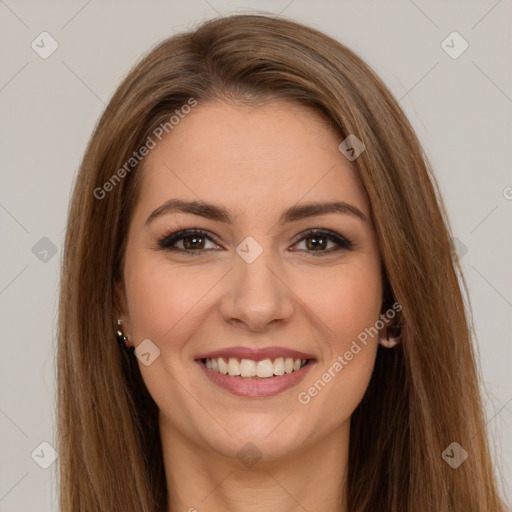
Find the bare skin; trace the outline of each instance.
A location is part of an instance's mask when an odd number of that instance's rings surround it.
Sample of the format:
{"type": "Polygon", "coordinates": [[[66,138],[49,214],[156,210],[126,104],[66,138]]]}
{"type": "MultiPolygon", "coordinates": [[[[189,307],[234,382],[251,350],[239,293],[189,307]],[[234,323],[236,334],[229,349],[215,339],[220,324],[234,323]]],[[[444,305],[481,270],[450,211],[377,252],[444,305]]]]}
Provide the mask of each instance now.
{"type": "Polygon", "coordinates": [[[135,207],[129,231],[120,304],[125,333],[135,347],[148,338],[161,352],[148,367],[139,361],[142,377],[160,412],[160,427],[169,497],[168,511],[249,512],[346,511],[346,482],[351,414],[360,402],[369,383],[377,348],[376,335],[337,372],[332,364],[348,351],[360,333],[377,322],[382,304],[380,257],[368,201],[351,163],[337,150],[341,139],[317,113],[299,105],[276,101],[252,108],[219,102],[199,105],[148,155],[139,200],[135,207]],[[294,349],[313,355],[315,360],[301,383],[274,395],[261,398],[238,396],[208,380],[195,357],[207,351],[236,346],[256,348],[274,346],[294,349]],[[145,223],[152,212],[171,198],[212,203],[229,209],[231,224],[189,213],[167,212],[145,223]],[[281,214],[291,206],[340,200],[359,210],[367,219],[348,213],[333,212],[277,224],[281,214]],[[159,247],[159,240],[182,229],[203,229],[211,239],[198,233],[193,240],[178,239],[173,246],[194,254],[190,256],[159,247]],[[250,264],[235,251],[249,235],[264,251],[250,264]],[[322,235],[302,235],[308,229],[325,229],[346,238],[354,244],[348,248],[322,235]],[[330,369],[331,380],[314,394],[307,391],[330,369]],[[260,457],[252,466],[236,454],[243,448],[260,457]]]}

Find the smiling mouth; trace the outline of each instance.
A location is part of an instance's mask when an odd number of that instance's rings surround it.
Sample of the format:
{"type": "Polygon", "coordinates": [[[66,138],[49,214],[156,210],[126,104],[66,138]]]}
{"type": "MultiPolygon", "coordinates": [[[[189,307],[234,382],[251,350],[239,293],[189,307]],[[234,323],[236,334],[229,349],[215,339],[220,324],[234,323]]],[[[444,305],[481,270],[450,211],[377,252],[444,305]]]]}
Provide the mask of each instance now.
{"type": "Polygon", "coordinates": [[[199,360],[207,369],[215,373],[237,377],[244,379],[267,379],[300,371],[305,365],[314,360],[286,357],[288,358],[281,357],[270,359],[257,360],[220,357],[218,358],[205,358],[199,360]]]}

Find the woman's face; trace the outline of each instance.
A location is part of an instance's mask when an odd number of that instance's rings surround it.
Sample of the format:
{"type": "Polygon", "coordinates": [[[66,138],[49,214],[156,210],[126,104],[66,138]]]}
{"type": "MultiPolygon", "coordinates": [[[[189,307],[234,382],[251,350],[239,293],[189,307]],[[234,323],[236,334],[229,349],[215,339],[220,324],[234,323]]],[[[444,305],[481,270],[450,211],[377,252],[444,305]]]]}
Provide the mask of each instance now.
{"type": "Polygon", "coordinates": [[[252,108],[216,102],[200,105],[185,116],[146,158],[143,181],[130,226],[124,266],[124,294],[121,299],[125,333],[138,350],[139,366],[146,386],[160,410],[161,428],[199,450],[234,457],[249,441],[266,460],[277,459],[348,430],[350,416],[362,398],[372,373],[378,337],[368,337],[364,345],[357,337],[378,321],[382,303],[380,259],[367,199],[353,167],[338,149],[341,139],[316,112],[292,103],[276,101],[252,108]],[[320,212],[320,206],[336,202],[339,206],[320,212]],[[183,237],[168,237],[184,229],[192,230],[183,237]],[[180,200],[182,207],[171,207],[170,201],[180,200]]]}

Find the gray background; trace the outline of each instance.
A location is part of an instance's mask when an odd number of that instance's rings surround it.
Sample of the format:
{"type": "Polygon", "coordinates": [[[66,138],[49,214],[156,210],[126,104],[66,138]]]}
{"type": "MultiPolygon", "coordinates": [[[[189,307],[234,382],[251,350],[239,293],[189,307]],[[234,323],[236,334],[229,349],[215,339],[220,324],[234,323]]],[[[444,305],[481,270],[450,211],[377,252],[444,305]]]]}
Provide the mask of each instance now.
{"type": "MultiPolygon", "coordinates": [[[[511,30],[512,8],[510,0],[452,2],[405,0],[370,2],[245,1],[199,0],[184,2],[103,1],[31,2],[0,0],[0,40],[1,163],[0,216],[2,243],[0,284],[1,338],[0,430],[1,434],[0,511],[57,510],[55,464],[44,470],[34,461],[51,462],[49,447],[38,447],[43,440],[55,446],[55,336],[59,267],[70,191],[90,133],[118,84],[142,53],[166,37],[217,14],[263,10],[284,15],[323,30],[360,54],[383,78],[410,118],[431,160],[447,204],[469,288],[479,346],[479,362],[483,378],[487,419],[495,463],[502,476],[503,493],[512,494],[504,482],[512,482],[512,383],[510,377],[512,354],[511,217],[512,199],[511,153],[511,30]],[[48,59],[42,59],[30,46],[43,30],[49,32],[60,46],[48,59]],[[456,60],[446,53],[440,43],[455,30],[470,44],[456,60]]],[[[460,41],[448,39],[453,51],[461,48],[460,41]]]]}

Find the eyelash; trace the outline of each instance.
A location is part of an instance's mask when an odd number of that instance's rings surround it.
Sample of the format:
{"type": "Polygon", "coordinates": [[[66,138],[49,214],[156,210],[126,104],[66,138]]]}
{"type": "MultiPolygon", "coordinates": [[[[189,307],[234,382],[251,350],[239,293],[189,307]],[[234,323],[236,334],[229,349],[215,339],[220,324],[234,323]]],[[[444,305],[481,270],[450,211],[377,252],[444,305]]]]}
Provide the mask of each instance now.
{"type": "MultiPolygon", "coordinates": [[[[191,235],[201,235],[217,245],[218,245],[206,231],[194,228],[196,229],[187,229],[164,235],[158,242],[159,249],[167,250],[180,253],[190,257],[198,256],[212,249],[189,250],[173,247],[173,244],[191,235]]],[[[328,254],[342,250],[352,250],[355,244],[345,237],[331,231],[323,229],[311,229],[303,233],[301,238],[296,241],[294,245],[308,238],[315,236],[320,236],[336,243],[339,248],[320,251],[311,251],[305,249],[316,257],[321,257],[328,254]]]]}

